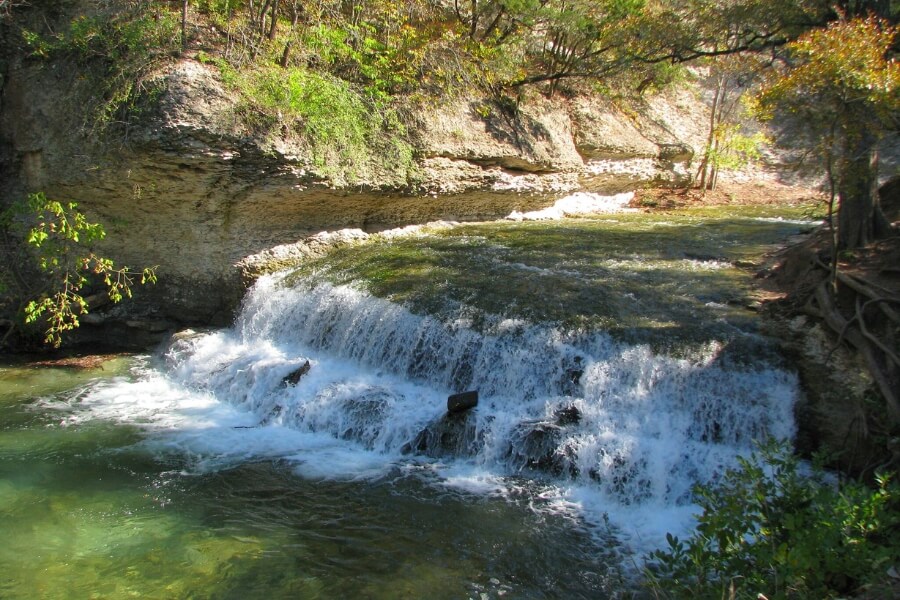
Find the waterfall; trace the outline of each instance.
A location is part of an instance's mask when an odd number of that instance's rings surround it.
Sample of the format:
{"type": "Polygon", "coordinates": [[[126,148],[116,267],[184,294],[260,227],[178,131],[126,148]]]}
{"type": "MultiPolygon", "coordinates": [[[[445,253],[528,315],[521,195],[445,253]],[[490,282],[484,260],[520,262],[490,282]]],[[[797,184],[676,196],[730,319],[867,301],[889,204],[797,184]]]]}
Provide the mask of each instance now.
{"type": "Polygon", "coordinates": [[[135,422],[155,433],[146,442],[161,451],[175,451],[194,458],[196,469],[217,468],[245,460],[274,457],[288,461],[306,477],[378,477],[399,466],[424,467],[444,484],[495,493],[532,481],[542,498],[595,522],[610,520],[637,548],[659,544],[666,530],[680,532],[690,525],[692,485],[713,480],[764,437],[791,438],[794,428],[792,410],[799,386],[793,375],[772,365],[722,360],[726,345],[717,341],[673,355],[617,341],[602,331],[566,331],[554,326],[501,318],[481,319],[477,328],[464,313],[449,321],[414,314],[401,306],[356,289],[307,279],[286,286],[283,274],[261,278],[247,296],[234,328],[178,340],[165,351],[163,365],[147,370],[138,381],[101,386],[78,400],[97,415],[135,422]],[[481,399],[476,409],[457,415],[446,414],[447,395],[477,389],[481,399]],[[302,376],[288,377],[302,367],[302,376]]]}

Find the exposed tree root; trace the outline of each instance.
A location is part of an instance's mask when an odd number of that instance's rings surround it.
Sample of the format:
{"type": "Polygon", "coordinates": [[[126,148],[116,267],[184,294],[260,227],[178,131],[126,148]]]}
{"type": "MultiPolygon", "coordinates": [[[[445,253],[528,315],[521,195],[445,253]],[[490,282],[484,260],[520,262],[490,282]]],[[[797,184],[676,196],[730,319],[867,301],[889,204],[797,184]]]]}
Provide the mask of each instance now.
{"type": "Polygon", "coordinates": [[[819,268],[823,270],[823,277],[808,300],[804,308],[807,313],[820,319],[838,335],[838,345],[846,341],[860,353],[879,391],[884,399],[891,427],[900,427],[900,353],[897,348],[898,328],[900,317],[891,305],[900,305],[900,298],[893,296],[891,292],[861,277],[838,272],[834,288],[830,284],[830,267],[818,262],[819,268]],[[868,310],[873,307],[879,307],[878,311],[868,310]],[[847,306],[849,302],[853,306],[852,310],[847,306]]]}

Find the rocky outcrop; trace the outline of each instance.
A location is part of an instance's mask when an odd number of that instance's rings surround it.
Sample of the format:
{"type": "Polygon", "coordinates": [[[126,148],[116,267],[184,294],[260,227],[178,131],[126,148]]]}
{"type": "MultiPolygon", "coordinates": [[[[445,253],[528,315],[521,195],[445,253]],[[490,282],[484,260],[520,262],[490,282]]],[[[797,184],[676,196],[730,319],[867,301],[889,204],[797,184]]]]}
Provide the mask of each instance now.
{"type": "MultiPolygon", "coordinates": [[[[612,193],[651,183],[683,183],[694,149],[677,134],[691,127],[678,120],[688,107],[671,108],[671,101],[659,96],[626,113],[603,99],[549,100],[539,97],[515,103],[457,98],[417,116],[411,134],[417,153],[417,177],[401,179],[388,171],[359,186],[336,186],[315,169],[302,141],[256,137],[235,118],[236,100],[219,80],[217,69],[190,59],[178,60],[147,85],[159,91],[153,105],[117,139],[100,144],[84,134],[81,108],[94,92],[70,65],[29,58],[9,59],[3,81],[0,126],[0,160],[5,173],[1,191],[9,199],[42,189],[51,197],[77,202],[90,218],[105,223],[109,234],[102,250],[124,265],[158,265],[159,285],[138,292],[128,308],[128,318],[161,323],[229,323],[248,279],[266,269],[248,267],[240,261],[321,232],[355,228],[363,233],[436,220],[482,220],[542,209],[574,190],[612,193]]],[[[703,111],[697,100],[689,110],[703,111]]]]}

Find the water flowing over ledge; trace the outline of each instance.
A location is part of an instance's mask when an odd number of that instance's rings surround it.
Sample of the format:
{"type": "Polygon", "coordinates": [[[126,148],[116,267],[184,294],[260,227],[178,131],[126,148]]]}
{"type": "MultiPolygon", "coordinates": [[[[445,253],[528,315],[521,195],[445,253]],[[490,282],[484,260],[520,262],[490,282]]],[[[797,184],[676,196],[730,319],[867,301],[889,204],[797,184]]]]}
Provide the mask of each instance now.
{"type": "Polygon", "coordinates": [[[286,287],[283,274],[261,278],[248,295],[235,328],[174,341],[158,367],[145,370],[136,382],[121,381],[94,389],[80,399],[71,419],[102,417],[138,424],[151,432],[145,443],[157,451],[189,455],[198,470],[213,470],[260,458],[288,459],[302,476],[317,478],[377,478],[398,467],[432,473],[439,482],[479,493],[504,494],[526,482],[544,508],[568,511],[590,523],[602,524],[606,515],[625,546],[640,551],[661,544],[666,531],[680,532],[690,525],[692,485],[716,478],[759,438],[793,436],[792,408],[799,390],[794,375],[770,366],[737,366],[721,360],[722,344],[712,342],[677,357],[654,353],[648,346],[619,343],[601,331],[565,331],[551,325],[498,317],[476,331],[464,316],[448,323],[409,312],[406,308],[347,286],[337,286],[308,277],[286,287]],[[453,417],[445,415],[447,394],[478,388],[482,402],[475,410],[453,417]],[[309,371],[294,384],[285,379],[309,360],[309,371]]]}
{"type": "Polygon", "coordinates": [[[525,212],[514,211],[505,218],[512,221],[535,220],[557,220],[565,217],[583,215],[608,213],[633,212],[637,210],[628,208],[629,203],[634,199],[634,192],[623,193],[612,195],[606,195],[584,192],[577,192],[559,199],[551,206],[541,210],[525,212]]]}

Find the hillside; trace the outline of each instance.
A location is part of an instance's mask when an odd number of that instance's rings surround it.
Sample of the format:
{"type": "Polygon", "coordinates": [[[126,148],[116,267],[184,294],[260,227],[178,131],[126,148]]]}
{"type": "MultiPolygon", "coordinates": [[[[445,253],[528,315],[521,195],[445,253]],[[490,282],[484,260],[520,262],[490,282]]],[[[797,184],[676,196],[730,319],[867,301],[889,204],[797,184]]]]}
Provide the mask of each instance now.
{"type": "Polygon", "coordinates": [[[689,181],[691,160],[702,148],[709,113],[696,88],[686,84],[643,95],[557,93],[549,97],[538,88],[523,88],[516,96],[492,95],[477,87],[460,88],[426,98],[398,93],[378,104],[320,71],[261,66],[236,74],[224,57],[227,39],[212,14],[191,10],[186,48],[159,47],[163,19],[109,28],[110,16],[95,2],[74,2],[55,12],[23,9],[19,21],[6,21],[7,44],[13,48],[4,61],[0,139],[4,198],[16,198],[35,191],[77,203],[88,216],[106,224],[110,233],[102,249],[125,264],[159,265],[159,285],[141,292],[127,310],[126,320],[163,330],[181,323],[227,323],[240,300],[243,289],[236,263],[248,255],[325,230],[356,227],[367,231],[436,220],[484,220],[541,208],[574,190],[609,194],[647,185],[682,185],[689,181]],[[293,86],[326,94],[307,97],[291,117],[280,111],[273,116],[259,97],[258,78],[277,77],[282,92],[293,86]],[[126,33],[133,35],[131,53],[143,52],[141,60],[109,48],[126,33]],[[123,98],[112,75],[136,77],[123,98]],[[379,121],[358,127],[379,106],[379,121]]]}

